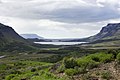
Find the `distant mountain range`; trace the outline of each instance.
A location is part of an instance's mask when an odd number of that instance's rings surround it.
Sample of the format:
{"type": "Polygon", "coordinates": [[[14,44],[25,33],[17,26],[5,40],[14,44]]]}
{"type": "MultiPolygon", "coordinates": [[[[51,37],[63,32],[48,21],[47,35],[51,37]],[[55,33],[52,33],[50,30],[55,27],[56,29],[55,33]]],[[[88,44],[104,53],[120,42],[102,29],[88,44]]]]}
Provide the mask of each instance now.
{"type": "Polygon", "coordinates": [[[44,38],[39,36],[36,34],[20,34],[23,38],[28,39],[44,39],[44,38]]]}
{"type": "Polygon", "coordinates": [[[75,41],[78,42],[93,42],[102,40],[115,39],[120,39],[120,23],[117,23],[109,24],[102,28],[102,30],[97,34],[96,35],[85,38],[79,39],[44,39],[44,38],[39,36],[36,34],[21,34],[21,36],[17,33],[15,32],[13,28],[0,23],[0,42],[2,43],[6,43],[6,41],[9,42],[19,41],[20,42],[26,42],[25,38],[26,39],[37,39],[39,42],[39,39],[43,40],[44,42],[44,40],[49,41],[58,41],[63,42],[61,41],[65,42],[64,41],[68,42],[66,41],[71,42],[69,41],[73,42],[75,41]]]}

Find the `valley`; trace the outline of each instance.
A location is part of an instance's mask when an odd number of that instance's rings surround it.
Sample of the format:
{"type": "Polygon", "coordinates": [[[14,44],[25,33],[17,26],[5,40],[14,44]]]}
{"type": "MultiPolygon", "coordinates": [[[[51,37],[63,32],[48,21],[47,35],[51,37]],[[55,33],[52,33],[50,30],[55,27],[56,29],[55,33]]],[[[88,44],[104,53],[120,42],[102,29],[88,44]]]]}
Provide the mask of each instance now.
{"type": "MultiPolygon", "coordinates": [[[[120,23],[115,23],[117,24],[109,24],[106,26],[102,28],[102,29],[97,35],[86,38],[78,39],[70,40],[72,39],[64,40],[62,41],[65,42],[78,42],[78,43],[83,41],[88,43],[77,44],[73,45],[63,45],[43,44],[35,44],[34,41],[38,40],[39,43],[43,39],[25,39],[22,37],[12,28],[3,24],[0,24],[0,80],[119,80],[120,64],[120,43],[119,45],[120,39],[119,40],[120,33],[120,23]]],[[[62,42],[60,39],[58,42],[62,42]]]]}

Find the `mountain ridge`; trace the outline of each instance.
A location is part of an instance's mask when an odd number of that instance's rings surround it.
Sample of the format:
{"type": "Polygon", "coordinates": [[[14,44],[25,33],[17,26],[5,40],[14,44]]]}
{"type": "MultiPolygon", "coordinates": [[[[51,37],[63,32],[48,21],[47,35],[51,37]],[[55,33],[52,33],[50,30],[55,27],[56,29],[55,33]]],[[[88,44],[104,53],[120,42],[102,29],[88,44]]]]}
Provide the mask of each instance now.
{"type": "Polygon", "coordinates": [[[34,48],[35,47],[31,46],[31,43],[19,35],[13,28],[8,26],[1,23],[0,24],[0,52],[17,52],[15,51],[21,52],[33,50],[34,48]]]}
{"type": "MultiPolygon", "coordinates": [[[[120,36],[120,23],[109,23],[107,26],[103,27],[99,33],[93,36],[89,37],[88,38],[89,43],[90,42],[94,42],[94,41],[106,39],[111,37],[111,39],[116,36],[119,36],[120,36]]],[[[120,37],[118,37],[118,38],[119,38],[120,37]]]]}
{"type": "Polygon", "coordinates": [[[19,35],[13,28],[8,26],[1,23],[0,24],[0,38],[6,41],[11,42],[15,41],[26,42],[26,40],[19,35]]]}

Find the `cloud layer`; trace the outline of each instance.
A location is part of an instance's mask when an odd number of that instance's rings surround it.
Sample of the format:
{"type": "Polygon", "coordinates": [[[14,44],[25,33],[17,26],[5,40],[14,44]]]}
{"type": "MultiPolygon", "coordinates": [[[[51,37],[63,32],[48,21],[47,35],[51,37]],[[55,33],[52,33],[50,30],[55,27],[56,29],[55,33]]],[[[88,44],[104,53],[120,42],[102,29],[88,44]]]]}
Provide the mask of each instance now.
{"type": "Polygon", "coordinates": [[[119,0],[68,0],[43,0],[45,1],[39,0],[1,0],[0,3],[0,16],[1,20],[0,21],[4,23],[12,26],[20,33],[28,33],[33,32],[43,36],[52,38],[73,37],[84,37],[89,36],[98,32],[105,23],[112,22],[112,21],[116,22],[116,19],[118,23],[120,18],[120,4],[119,0]],[[23,27],[24,25],[24,29],[23,27]]]}

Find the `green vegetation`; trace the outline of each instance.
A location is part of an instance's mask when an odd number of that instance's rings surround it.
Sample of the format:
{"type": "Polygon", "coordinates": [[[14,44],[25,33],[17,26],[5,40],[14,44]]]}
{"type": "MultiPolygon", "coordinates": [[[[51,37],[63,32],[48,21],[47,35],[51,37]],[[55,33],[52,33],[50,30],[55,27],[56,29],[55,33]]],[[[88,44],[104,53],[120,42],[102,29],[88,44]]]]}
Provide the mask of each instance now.
{"type": "Polygon", "coordinates": [[[120,52],[117,56],[117,60],[120,64],[120,52]]]}
{"type": "Polygon", "coordinates": [[[63,79],[58,77],[51,73],[50,73],[48,69],[49,69],[49,67],[53,65],[52,63],[40,62],[36,61],[32,61],[26,60],[27,61],[22,60],[22,61],[15,60],[9,61],[5,60],[3,61],[7,61],[3,63],[5,64],[1,64],[0,69],[0,76],[1,76],[0,80],[5,80],[3,79],[8,80],[42,80],[40,79],[45,80],[63,80],[63,79]]]}
{"type": "MultiPolygon", "coordinates": [[[[120,59],[120,50],[95,50],[87,49],[87,50],[75,48],[71,49],[67,48],[68,49],[53,49],[45,48],[47,49],[33,51],[20,53],[19,54],[17,53],[11,54],[13,53],[7,53],[1,52],[1,56],[4,55],[5,55],[5,57],[0,59],[0,80],[73,80],[75,76],[80,75],[82,75],[80,79],[83,80],[91,79],[95,78],[97,78],[87,73],[91,70],[97,68],[102,64],[110,63],[116,59],[119,63],[120,59]]],[[[97,76],[99,76],[104,79],[108,79],[111,78],[112,74],[109,74],[108,71],[104,71],[103,73],[93,73],[97,76]]]]}
{"type": "Polygon", "coordinates": [[[65,75],[66,74],[70,76],[72,76],[78,73],[79,72],[75,69],[69,68],[71,69],[66,69],[65,71],[65,75]]]}
{"type": "Polygon", "coordinates": [[[12,43],[7,43],[6,45],[1,48],[0,49],[1,52],[5,52],[18,53],[23,52],[34,51],[38,49],[34,47],[29,45],[30,44],[28,44],[21,42],[10,42],[12,43]]]}
{"type": "Polygon", "coordinates": [[[105,79],[110,80],[112,77],[110,72],[103,72],[102,74],[102,78],[105,79]]]}
{"type": "Polygon", "coordinates": [[[86,73],[87,71],[87,70],[95,68],[101,64],[102,63],[107,63],[112,61],[113,59],[114,61],[114,55],[112,54],[101,53],[97,53],[95,54],[91,54],[87,56],[85,56],[78,58],[72,58],[74,57],[70,58],[64,58],[61,65],[58,69],[57,71],[60,72],[65,72],[65,74],[71,76],[82,73],[86,73]]]}

